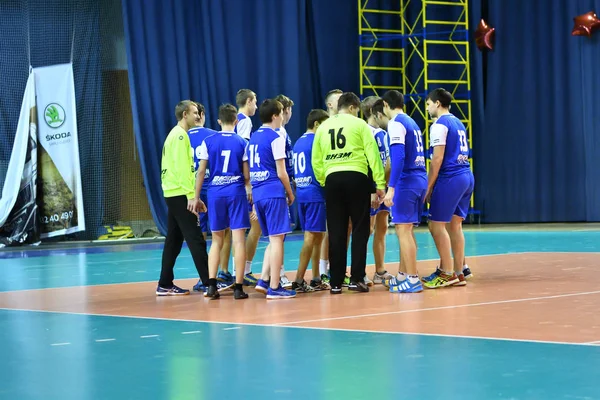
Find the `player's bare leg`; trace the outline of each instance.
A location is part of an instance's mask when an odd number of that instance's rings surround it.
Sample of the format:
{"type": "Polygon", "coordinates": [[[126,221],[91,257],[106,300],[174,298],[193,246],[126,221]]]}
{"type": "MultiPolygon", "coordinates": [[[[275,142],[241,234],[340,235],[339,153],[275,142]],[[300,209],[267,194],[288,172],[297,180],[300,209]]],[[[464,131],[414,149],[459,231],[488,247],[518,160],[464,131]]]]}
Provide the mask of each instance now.
{"type": "Polygon", "coordinates": [[[233,231],[230,230],[230,236],[232,240],[234,252],[234,265],[236,272],[236,283],[234,289],[234,299],[244,299],[249,297],[243,290],[246,255],[245,257],[245,229],[237,229],[233,231]]]}
{"type": "Polygon", "coordinates": [[[282,235],[275,235],[269,236],[269,254],[270,284],[267,294],[267,299],[272,299],[291,298],[295,297],[295,291],[289,291],[280,286],[280,275],[281,265],[283,265],[284,249],[284,241],[285,235],[281,234],[282,235]]]}
{"type": "Polygon", "coordinates": [[[220,297],[219,293],[217,289],[217,275],[219,266],[220,258],[220,254],[222,249],[225,231],[221,231],[215,232],[213,230],[212,235],[212,244],[211,244],[208,256],[209,276],[208,289],[207,287],[206,297],[213,299],[217,299],[220,297]]]}
{"type": "Polygon", "coordinates": [[[374,280],[383,280],[391,277],[387,272],[385,268],[386,238],[388,227],[389,213],[386,211],[381,211],[374,216],[374,227],[373,250],[375,261],[376,271],[374,280]]]}
{"type": "MultiPolygon", "coordinates": [[[[307,284],[304,278],[309,263],[314,254],[319,254],[315,252],[315,247],[323,241],[323,233],[319,232],[304,232],[304,239],[302,248],[300,254],[298,267],[295,280],[292,284],[292,290],[303,292],[311,292],[315,290],[311,285],[307,284]]],[[[315,278],[315,264],[313,259],[313,281],[315,278]]],[[[318,275],[318,257],[317,260],[317,265],[316,267],[318,275]]]]}
{"type": "Polygon", "coordinates": [[[424,283],[424,286],[431,289],[453,285],[458,282],[458,277],[454,274],[454,270],[452,258],[451,242],[450,237],[446,228],[446,223],[443,222],[429,221],[429,228],[441,259],[440,270],[439,274],[430,281],[424,283]]]}
{"type": "Polygon", "coordinates": [[[417,293],[423,291],[423,286],[420,282],[417,270],[417,246],[414,234],[414,228],[413,224],[396,224],[395,229],[399,242],[401,250],[400,255],[402,264],[405,270],[404,272],[398,274],[396,278],[390,280],[389,284],[390,288],[390,292],[399,293],[417,293]]]}
{"type": "Polygon", "coordinates": [[[465,257],[465,241],[462,226],[463,220],[460,216],[453,215],[448,230],[451,242],[451,246],[454,259],[454,272],[458,277],[460,282],[455,285],[463,286],[467,284],[463,273],[463,269],[465,257]]]}

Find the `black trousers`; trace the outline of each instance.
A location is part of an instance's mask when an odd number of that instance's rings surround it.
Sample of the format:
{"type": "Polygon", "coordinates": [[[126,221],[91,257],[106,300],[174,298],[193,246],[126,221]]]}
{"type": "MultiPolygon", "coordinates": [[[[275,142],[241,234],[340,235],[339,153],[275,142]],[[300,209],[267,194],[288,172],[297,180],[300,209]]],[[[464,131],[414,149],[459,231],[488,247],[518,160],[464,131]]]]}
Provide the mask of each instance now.
{"type": "Polygon", "coordinates": [[[370,198],[373,186],[372,181],[364,174],[357,172],[345,171],[330,174],[326,180],[325,187],[327,222],[329,237],[329,254],[331,281],[331,286],[341,287],[345,274],[347,263],[347,254],[346,249],[348,225],[348,219],[352,221],[351,260],[351,280],[358,282],[364,280],[366,265],[367,247],[370,234],[370,198]]]}
{"type": "Polygon", "coordinates": [[[159,285],[164,288],[169,288],[173,286],[174,274],[173,270],[177,258],[180,253],[184,239],[187,243],[200,278],[204,284],[208,283],[209,276],[208,271],[208,258],[206,242],[198,225],[198,219],[194,214],[187,210],[187,200],[186,196],[177,196],[175,197],[165,198],[168,209],[168,215],[167,232],[162,257],[162,266],[159,285]]]}

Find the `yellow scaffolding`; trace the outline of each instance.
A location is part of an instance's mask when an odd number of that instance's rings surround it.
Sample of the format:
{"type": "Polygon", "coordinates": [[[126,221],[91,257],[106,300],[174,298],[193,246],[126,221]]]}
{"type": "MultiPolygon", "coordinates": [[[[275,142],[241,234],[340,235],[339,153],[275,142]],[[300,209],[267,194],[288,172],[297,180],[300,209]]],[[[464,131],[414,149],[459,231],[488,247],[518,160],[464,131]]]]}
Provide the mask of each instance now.
{"type": "MultiPolygon", "coordinates": [[[[381,2],[377,0],[358,0],[359,8],[359,50],[360,72],[360,96],[380,95],[379,90],[396,89],[405,94],[406,112],[424,127],[428,172],[430,163],[429,132],[431,120],[426,110],[425,102],[427,94],[435,88],[442,87],[451,92],[454,97],[452,111],[465,125],[471,150],[473,145],[471,114],[471,97],[468,9],[468,0],[396,0],[397,9],[377,9],[381,2]],[[396,78],[391,78],[382,71],[395,74],[396,78]],[[389,57],[391,53],[398,57],[389,57]]],[[[470,214],[480,214],[474,208],[474,196],[472,196],[470,214]]],[[[472,154],[469,154],[470,163],[473,170],[472,154]]],[[[389,8],[389,1],[384,2],[389,8]]]]}

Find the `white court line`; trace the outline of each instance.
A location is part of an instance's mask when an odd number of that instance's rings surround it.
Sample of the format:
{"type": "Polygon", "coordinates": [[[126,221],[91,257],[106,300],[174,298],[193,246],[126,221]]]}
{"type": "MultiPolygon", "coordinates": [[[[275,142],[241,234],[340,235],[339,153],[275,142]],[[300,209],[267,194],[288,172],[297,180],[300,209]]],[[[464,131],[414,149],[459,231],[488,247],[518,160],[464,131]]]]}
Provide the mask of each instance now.
{"type": "Polygon", "coordinates": [[[50,345],[52,346],[62,346],[69,345],[72,343],[66,342],[62,343],[54,343],[50,345]]]}
{"type": "Polygon", "coordinates": [[[117,339],[113,338],[109,338],[105,339],[98,339],[94,341],[96,342],[107,342],[114,341],[117,339]]]}
{"type": "Polygon", "coordinates": [[[600,344],[600,339],[599,341],[587,342],[586,344],[594,345],[595,344],[600,344]]]}
{"type": "Polygon", "coordinates": [[[180,332],[185,335],[188,334],[197,334],[202,332],[200,331],[188,331],[184,332],[180,332]]]}
{"type": "Polygon", "coordinates": [[[228,328],[223,328],[223,330],[238,330],[242,328],[240,327],[232,327],[228,328]]]}
{"type": "MultiPolygon", "coordinates": [[[[0,310],[55,314],[116,318],[166,321],[196,323],[216,324],[223,325],[235,325],[270,328],[336,331],[355,333],[368,333],[386,335],[399,335],[437,337],[466,339],[487,340],[513,342],[547,344],[578,346],[597,346],[597,342],[572,342],[550,341],[527,339],[519,339],[496,337],[424,333],[368,330],[336,328],[286,325],[291,323],[272,324],[250,323],[227,321],[217,321],[184,319],[138,316],[116,315],[105,314],[58,311],[5,308],[0,307],[0,310]]],[[[568,297],[593,294],[600,294],[600,291],[594,291],[542,297],[510,300],[496,302],[468,304],[456,306],[442,307],[424,309],[408,310],[405,312],[431,311],[435,309],[456,308],[515,302],[521,302],[530,301],[538,299],[546,299],[568,297]]],[[[337,319],[335,318],[316,320],[323,321],[337,319]]],[[[349,318],[358,318],[361,316],[353,316],[349,318]]],[[[151,335],[145,337],[157,336],[159,335],[151,335]]],[[[390,312],[392,313],[401,313],[402,312],[390,312]]]]}
{"type": "Polygon", "coordinates": [[[158,335],[142,335],[144,336],[140,336],[140,338],[152,338],[160,336],[158,335]]]}
{"type": "Polygon", "coordinates": [[[547,296],[497,301],[465,304],[461,305],[425,308],[377,313],[365,314],[360,314],[348,316],[327,318],[297,321],[273,324],[276,325],[287,325],[309,323],[342,320],[382,316],[421,312],[426,311],[432,311],[454,309],[490,305],[513,303],[559,298],[579,296],[600,294],[600,290],[596,291],[584,292],[547,296]]]}

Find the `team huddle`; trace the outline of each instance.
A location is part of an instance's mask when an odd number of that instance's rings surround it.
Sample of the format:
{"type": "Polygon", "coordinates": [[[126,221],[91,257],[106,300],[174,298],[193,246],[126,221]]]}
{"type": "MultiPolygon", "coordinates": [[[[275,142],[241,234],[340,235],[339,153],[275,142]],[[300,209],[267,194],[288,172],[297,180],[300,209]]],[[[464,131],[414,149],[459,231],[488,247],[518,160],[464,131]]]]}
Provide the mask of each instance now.
{"type": "Polygon", "coordinates": [[[422,133],[415,121],[404,112],[404,96],[398,91],[388,91],[380,98],[372,96],[360,101],[355,94],[333,89],[324,99],[328,110],[316,109],[308,113],[305,133],[293,144],[285,128],[292,115],[293,101],[284,95],[265,100],[257,108],[257,95],[249,89],[241,89],[236,96],[237,108],[227,103],[218,109],[219,132],[205,128],[205,110],[201,104],[187,100],[179,103],[175,111],[178,123],[165,140],[161,170],[162,185],[169,213],[161,275],[156,292],[158,296],[190,294],[188,290],[173,285],[173,268],[185,238],[201,280],[192,288],[212,299],[219,298],[222,292],[232,290],[235,299],[246,299],[243,286],[252,286],[269,299],[294,298],[296,293],[330,290],[332,294],[341,293],[342,285],[353,291],[367,292],[373,284],[383,284],[393,293],[414,293],[447,286],[463,286],[472,275],[465,262],[462,223],[467,214],[474,182],[469,163],[469,148],[463,123],[449,112],[452,95],[443,89],[432,90],[427,99],[427,109],[434,122],[430,129],[431,165],[427,176],[422,133]],[[413,230],[420,222],[426,201],[429,205],[429,227],[440,256],[440,265],[431,275],[420,277],[417,268],[417,246],[413,230]],[[284,269],[284,242],[293,225],[291,205],[295,202],[304,238],[295,279],[289,282],[284,269]],[[400,245],[400,264],[395,276],[385,270],[385,238],[391,216],[400,245]],[[259,280],[251,272],[260,236],[269,237],[259,280]],[[373,234],[373,249],[376,269],[371,280],[365,273],[367,245],[369,234],[373,234]],[[346,272],[346,256],[351,236],[352,240],[352,267],[350,276],[346,272]],[[253,132],[251,118],[258,111],[262,126],[253,132]],[[366,188],[366,202],[351,199],[366,188]],[[312,266],[312,277],[307,283],[305,276],[309,262],[312,266]],[[212,243],[207,254],[206,237],[210,230],[212,243]],[[229,261],[233,252],[234,274],[229,273],[229,261]],[[357,118],[361,110],[365,120],[357,118]]]}

